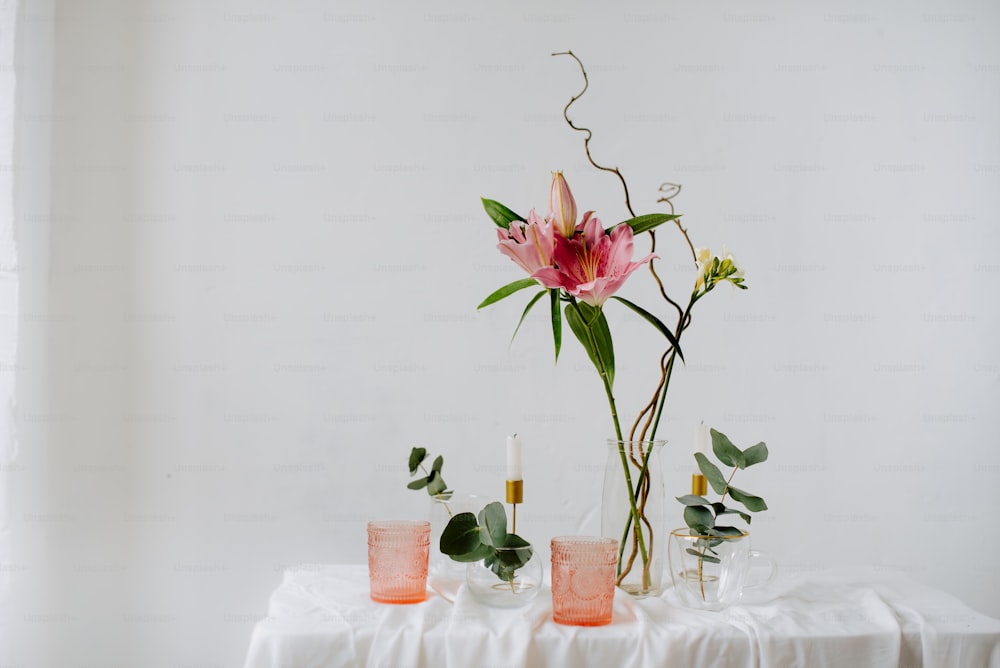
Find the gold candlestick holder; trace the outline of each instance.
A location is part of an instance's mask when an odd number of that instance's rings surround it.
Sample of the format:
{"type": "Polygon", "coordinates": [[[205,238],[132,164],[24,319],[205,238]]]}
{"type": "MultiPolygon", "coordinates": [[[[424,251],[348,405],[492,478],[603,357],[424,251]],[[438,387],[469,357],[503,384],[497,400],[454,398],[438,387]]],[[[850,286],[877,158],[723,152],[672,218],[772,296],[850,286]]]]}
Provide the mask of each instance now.
{"type": "Polygon", "coordinates": [[[506,480],[506,502],[512,505],[512,529],[511,533],[516,533],[516,513],[517,505],[523,502],[523,480],[506,480]]]}
{"type": "Polygon", "coordinates": [[[707,480],[705,476],[701,474],[692,474],[692,494],[700,496],[704,496],[707,492],[707,480]]]}

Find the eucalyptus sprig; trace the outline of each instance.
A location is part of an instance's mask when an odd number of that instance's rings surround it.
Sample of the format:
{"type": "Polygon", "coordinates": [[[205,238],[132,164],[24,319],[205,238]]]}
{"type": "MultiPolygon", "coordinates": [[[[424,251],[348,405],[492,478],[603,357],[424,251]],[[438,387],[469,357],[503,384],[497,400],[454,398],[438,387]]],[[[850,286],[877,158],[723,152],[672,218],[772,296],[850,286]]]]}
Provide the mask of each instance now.
{"type": "Polygon", "coordinates": [[[444,480],[441,473],[443,465],[443,456],[439,455],[434,460],[429,471],[422,465],[428,456],[427,449],[420,447],[414,447],[409,456],[409,471],[412,478],[420,468],[424,473],[425,477],[414,480],[406,486],[413,490],[426,489],[430,497],[447,500],[451,497],[452,491],[447,489],[447,485],[444,480]]]}
{"type": "Polygon", "coordinates": [[[529,542],[515,534],[507,532],[507,520],[505,508],[500,502],[492,502],[482,509],[478,516],[470,512],[464,512],[453,516],[442,533],[439,544],[441,552],[455,561],[465,563],[483,560],[485,565],[502,581],[513,583],[516,571],[523,567],[532,558],[533,550],[529,542]]]}
{"type": "Polygon", "coordinates": [[[690,494],[675,498],[685,506],[683,517],[693,536],[704,537],[696,542],[697,549],[687,548],[688,553],[710,563],[721,563],[714,549],[728,537],[741,536],[743,531],[735,527],[716,523],[722,515],[736,514],[749,525],[752,518],[750,513],[768,510],[763,498],[749,493],[730,484],[736,472],[767,460],[768,450],[764,441],[742,450],[735,446],[725,434],[711,428],[712,449],[715,456],[722,464],[733,467],[727,479],[720,470],[703,452],[694,455],[700,470],[716,493],[721,495],[719,502],[712,502],[700,495],[690,494]],[[728,507],[724,503],[727,496],[744,506],[746,511],[728,507]]]}

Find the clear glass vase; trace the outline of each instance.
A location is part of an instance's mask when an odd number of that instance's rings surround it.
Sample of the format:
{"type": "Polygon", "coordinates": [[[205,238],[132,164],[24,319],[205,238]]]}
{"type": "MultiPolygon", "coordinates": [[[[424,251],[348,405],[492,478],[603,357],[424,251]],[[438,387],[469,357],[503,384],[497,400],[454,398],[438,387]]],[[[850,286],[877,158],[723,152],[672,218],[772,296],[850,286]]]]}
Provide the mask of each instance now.
{"type": "Polygon", "coordinates": [[[466,575],[466,582],[470,592],[476,600],[487,606],[502,608],[514,608],[526,605],[540,593],[543,582],[543,564],[531,545],[525,547],[509,548],[497,548],[498,559],[509,563],[523,561],[527,557],[527,562],[513,573],[513,577],[507,580],[501,579],[487,564],[485,560],[467,564],[466,575]]]}
{"type": "Polygon", "coordinates": [[[431,524],[429,578],[430,586],[447,600],[453,601],[461,584],[465,582],[466,564],[454,561],[440,551],[440,537],[452,516],[465,512],[470,512],[476,515],[488,504],[492,501],[489,497],[461,492],[454,492],[446,497],[430,497],[430,504],[428,518],[431,524]]]}
{"type": "Polygon", "coordinates": [[[602,535],[619,541],[619,556],[616,571],[616,584],[629,594],[639,597],[659,595],[663,590],[663,570],[669,535],[665,530],[665,494],[662,470],[662,452],[665,440],[643,441],[620,441],[609,438],[602,502],[602,535]]]}

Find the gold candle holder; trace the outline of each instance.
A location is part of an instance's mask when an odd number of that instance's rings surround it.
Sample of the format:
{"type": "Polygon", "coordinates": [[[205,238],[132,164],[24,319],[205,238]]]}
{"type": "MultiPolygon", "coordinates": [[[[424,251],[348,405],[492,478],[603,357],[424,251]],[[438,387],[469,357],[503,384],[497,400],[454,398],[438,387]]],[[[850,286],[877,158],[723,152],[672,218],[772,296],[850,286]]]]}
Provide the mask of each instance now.
{"type": "Polygon", "coordinates": [[[701,474],[692,474],[692,494],[700,496],[704,496],[707,492],[707,480],[705,476],[701,474]]]}
{"type": "Polygon", "coordinates": [[[512,505],[512,529],[511,533],[516,533],[516,509],[518,504],[523,502],[523,480],[506,480],[506,502],[512,505]]]}

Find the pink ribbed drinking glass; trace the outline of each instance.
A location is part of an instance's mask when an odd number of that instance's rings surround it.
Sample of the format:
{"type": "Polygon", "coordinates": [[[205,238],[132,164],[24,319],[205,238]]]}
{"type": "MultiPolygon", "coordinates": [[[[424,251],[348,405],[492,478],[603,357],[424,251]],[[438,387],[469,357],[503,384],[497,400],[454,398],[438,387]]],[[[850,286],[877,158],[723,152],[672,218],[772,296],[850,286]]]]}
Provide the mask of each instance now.
{"type": "Polygon", "coordinates": [[[374,601],[397,604],[422,602],[428,597],[426,590],[431,523],[424,521],[410,521],[388,520],[384,521],[372,521],[368,523],[368,554],[370,581],[370,596],[374,601]]]}
{"type": "Polygon", "coordinates": [[[612,538],[585,537],[573,536],[552,538],[551,543],[553,618],[556,623],[580,626],[600,626],[611,623],[615,584],[618,542],[612,538]]]}

